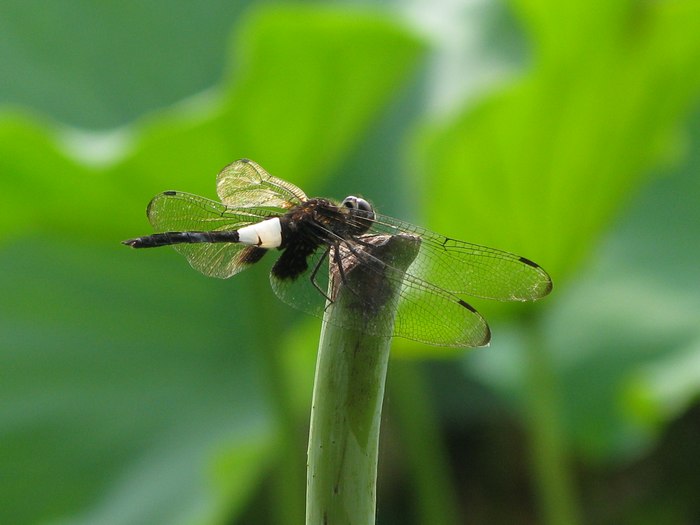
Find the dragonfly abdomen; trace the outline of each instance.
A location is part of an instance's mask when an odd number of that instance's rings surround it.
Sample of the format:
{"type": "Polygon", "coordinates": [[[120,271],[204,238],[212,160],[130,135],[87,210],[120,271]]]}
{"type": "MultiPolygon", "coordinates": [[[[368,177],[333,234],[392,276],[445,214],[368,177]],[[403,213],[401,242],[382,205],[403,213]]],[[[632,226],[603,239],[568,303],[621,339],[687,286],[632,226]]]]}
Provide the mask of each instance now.
{"type": "Polygon", "coordinates": [[[147,248],[178,244],[213,243],[240,243],[261,248],[275,248],[280,246],[282,242],[281,226],[279,218],[271,218],[258,223],[245,226],[237,230],[217,231],[199,231],[165,232],[123,241],[123,244],[136,248],[147,248]]]}
{"type": "Polygon", "coordinates": [[[123,244],[136,248],[147,248],[178,244],[211,243],[240,243],[238,230],[231,231],[196,231],[174,232],[165,232],[123,241],[123,244]]]}
{"type": "Polygon", "coordinates": [[[277,216],[257,223],[242,227],[238,230],[239,238],[239,242],[245,244],[262,248],[277,248],[281,246],[282,242],[282,228],[280,220],[277,216]]]}

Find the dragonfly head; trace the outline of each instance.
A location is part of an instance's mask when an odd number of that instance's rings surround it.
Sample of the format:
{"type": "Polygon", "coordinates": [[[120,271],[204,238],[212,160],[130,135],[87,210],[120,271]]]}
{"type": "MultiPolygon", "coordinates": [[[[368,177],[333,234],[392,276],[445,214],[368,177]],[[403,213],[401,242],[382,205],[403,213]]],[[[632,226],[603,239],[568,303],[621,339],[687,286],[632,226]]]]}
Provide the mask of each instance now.
{"type": "Polygon", "coordinates": [[[356,228],[356,234],[360,234],[366,232],[370,227],[375,218],[375,214],[371,205],[367,200],[353,196],[348,196],[342,201],[341,206],[346,209],[348,214],[354,219],[354,224],[356,228]]]}

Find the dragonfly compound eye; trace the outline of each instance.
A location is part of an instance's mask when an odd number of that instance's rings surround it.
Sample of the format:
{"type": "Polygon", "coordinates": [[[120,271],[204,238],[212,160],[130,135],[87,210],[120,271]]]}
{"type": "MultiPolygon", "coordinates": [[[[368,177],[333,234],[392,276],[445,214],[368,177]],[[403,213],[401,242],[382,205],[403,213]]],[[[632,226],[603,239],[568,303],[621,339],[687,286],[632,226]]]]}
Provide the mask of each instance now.
{"type": "Polygon", "coordinates": [[[372,207],[369,202],[364,199],[352,196],[347,196],[342,202],[342,206],[353,210],[357,210],[361,212],[358,215],[365,218],[374,219],[374,212],[372,207]]]}

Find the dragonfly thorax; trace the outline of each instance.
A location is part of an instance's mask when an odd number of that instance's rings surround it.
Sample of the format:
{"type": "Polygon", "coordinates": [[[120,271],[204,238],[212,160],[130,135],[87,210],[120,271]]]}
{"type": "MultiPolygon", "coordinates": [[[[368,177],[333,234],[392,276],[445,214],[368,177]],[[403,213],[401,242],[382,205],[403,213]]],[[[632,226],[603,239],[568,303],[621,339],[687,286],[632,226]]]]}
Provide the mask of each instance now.
{"type": "Polygon", "coordinates": [[[318,198],[309,199],[301,204],[293,208],[279,219],[282,225],[283,248],[287,245],[288,241],[300,235],[309,236],[318,240],[318,244],[335,244],[338,240],[351,238],[364,233],[369,229],[374,218],[374,212],[367,201],[353,197],[347,197],[340,206],[328,199],[318,198]]]}

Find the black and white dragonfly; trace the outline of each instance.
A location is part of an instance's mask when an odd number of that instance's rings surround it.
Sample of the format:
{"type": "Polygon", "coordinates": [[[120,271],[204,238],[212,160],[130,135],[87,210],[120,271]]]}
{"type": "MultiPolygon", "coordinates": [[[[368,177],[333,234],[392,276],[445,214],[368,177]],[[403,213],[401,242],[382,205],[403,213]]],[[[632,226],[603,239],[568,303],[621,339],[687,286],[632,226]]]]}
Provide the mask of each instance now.
{"type": "MultiPolygon", "coordinates": [[[[531,301],[547,295],[553,289],[550,277],[540,266],[526,258],[506,252],[445,237],[420,227],[376,213],[365,199],[349,196],[339,203],[323,198],[308,198],[301,189],[269,174],[253,161],[241,159],[225,167],[217,176],[217,191],[221,203],[180,191],[167,191],[156,196],[148,205],[147,216],[157,233],[123,241],[134,249],[170,245],[187,258],[191,266],[207,276],[229,278],[259,261],[270,250],[280,250],[281,254],[272,268],[270,277],[273,290],[281,300],[304,311],[321,317],[328,300],[329,260],[341,278],[354,265],[364,266],[399,286],[394,323],[368,324],[373,335],[398,336],[435,345],[464,347],[488,345],[490,330],[484,318],[459,295],[466,295],[503,301],[531,301]],[[405,273],[374,256],[371,249],[373,238],[399,236],[419,239],[419,251],[405,273]]],[[[372,297],[367,297],[366,312],[372,312],[372,297]]]]}

